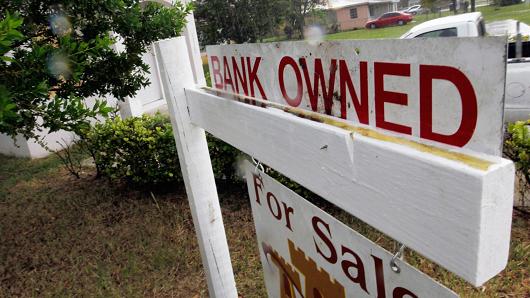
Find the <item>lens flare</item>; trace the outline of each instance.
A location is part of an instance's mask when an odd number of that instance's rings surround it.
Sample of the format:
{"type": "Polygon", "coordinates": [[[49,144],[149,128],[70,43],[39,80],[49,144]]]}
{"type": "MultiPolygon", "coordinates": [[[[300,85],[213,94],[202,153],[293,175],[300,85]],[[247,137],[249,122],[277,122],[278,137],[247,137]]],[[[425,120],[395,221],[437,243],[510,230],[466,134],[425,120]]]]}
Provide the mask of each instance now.
{"type": "Polygon", "coordinates": [[[69,60],[66,56],[61,53],[53,53],[47,60],[47,64],[48,70],[52,75],[58,79],[66,79],[70,78],[72,73],[71,70],[69,60]]]}
{"type": "Polygon", "coordinates": [[[53,33],[54,34],[60,37],[70,34],[72,30],[72,26],[70,20],[66,16],[61,13],[57,13],[52,15],[51,15],[49,19],[50,27],[53,33]]]}
{"type": "Polygon", "coordinates": [[[324,39],[325,32],[324,31],[320,26],[316,25],[312,25],[305,28],[304,33],[305,41],[311,45],[316,45],[323,41],[324,39]]]}

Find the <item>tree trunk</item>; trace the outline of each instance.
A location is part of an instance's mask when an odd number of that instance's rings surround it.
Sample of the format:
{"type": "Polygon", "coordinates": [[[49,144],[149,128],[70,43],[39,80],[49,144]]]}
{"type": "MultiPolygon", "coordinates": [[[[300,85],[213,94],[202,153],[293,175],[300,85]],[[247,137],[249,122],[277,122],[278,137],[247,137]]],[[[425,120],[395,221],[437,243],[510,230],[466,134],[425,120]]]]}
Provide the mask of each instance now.
{"type": "Polygon", "coordinates": [[[299,37],[300,39],[304,39],[304,33],[305,19],[303,14],[299,16],[297,22],[297,31],[298,29],[299,37]]]}

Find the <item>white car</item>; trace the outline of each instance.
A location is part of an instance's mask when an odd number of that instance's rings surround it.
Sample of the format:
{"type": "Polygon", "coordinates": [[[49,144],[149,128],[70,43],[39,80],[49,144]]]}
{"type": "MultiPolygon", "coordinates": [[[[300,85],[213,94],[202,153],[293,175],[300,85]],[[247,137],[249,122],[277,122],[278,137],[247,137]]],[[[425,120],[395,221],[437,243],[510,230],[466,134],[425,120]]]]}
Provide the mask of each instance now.
{"type": "Polygon", "coordinates": [[[402,11],[403,12],[414,15],[418,14],[422,12],[422,8],[421,5],[414,5],[412,6],[411,6],[402,11]]]}
{"type": "MultiPolygon", "coordinates": [[[[445,37],[479,37],[487,35],[508,35],[510,41],[507,47],[508,51],[506,76],[505,97],[505,106],[504,121],[511,122],[530,119],[530,41],[522,41],[516,42],[517,33],[526,35],[530,30],[526,24],[519,23],[519,33],[512,30],[499,29],[499,25],[495,26],[488,26],[492,29],[491,33],[487,32],[484,20],[480,12],[475,12],[458,15],[445,17],[436,19],[422,23],[412,28],[400,37],[405,39],[412,38],[445,37]],[[521,51],[517,53],[517,43],[521,51]]],[[[505,24],[503,28],[510,28],[514,26],[505,24]]]]}
{"type": "Polygon", "coordinates": [[[485,25],[481,12],[470,13],[457,15],[439,18],[424,22],[412,28],[400,37],[401,39],[426,37],[455,37],[474,36],[476,37],[485,35],[485,25]]]}

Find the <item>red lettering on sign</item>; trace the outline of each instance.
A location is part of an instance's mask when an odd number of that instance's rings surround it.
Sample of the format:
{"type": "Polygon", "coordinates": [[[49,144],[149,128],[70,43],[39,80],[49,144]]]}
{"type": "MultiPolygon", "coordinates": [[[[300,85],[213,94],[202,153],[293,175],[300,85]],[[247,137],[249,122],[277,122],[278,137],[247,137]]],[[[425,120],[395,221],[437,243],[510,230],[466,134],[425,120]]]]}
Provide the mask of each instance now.
{"type": "Polygon", "coordinates": [[[249,75],[249,84],[251,97],[255,97],[254,86],[255,85],[256,85],[261,95],[262,100],[263,99],[267,99],[267,97],[257,75],[257,74],[262,57],[256,57],[253,67],[252,65],[250,56],[246,58],[247,63],[247,67],[249,75]]]}
{"type": "Polygon", "coordinates": [[[212,69],[212,73],[214,81],[215,87],[219,89],[223,89],[224,85],[223,80],[223,78],[220,72],[220,65],[219,58],[216,56],[211,56],[210,59],[211,59],[212,69]]]}
{"type": "MultiPolygon", "coordinates": [[[[294,209],[286,204],[286,203],[280,200],[271,192],[267,192],[266,195],[269,210],[272,216],[277,220],[282,221],[285,217],[285,225],[289,230],[293,231],[291,224],[291,215],[294,214],[294,209]],[[283,208],[283,214],[282,211],[282,206],[283,208]]],[[[264,186],[263,183],[263,179],[261,176],[253,174],[254,187],[256,198],[256,203],[261,206],[260,195],[263,191],[264,186]]]]}
{"type": "MultiPolygon", "coordinates": [[[[313,58],[285,56],[278,63],[278,85],[275,87],[266,82],[267,88],[278,88],[287,104],[293,107],[309,108],[313,111],[332,115],[334,100],[340,101],[340,115],[341,119],[355,118],[349,107],[352,103],[357,119],[350,119],[361,124],[369,125],[403,134],[411,135],[413,129],[410,124],[419,123],[418,127],[414,126],[414,132],[421,138],[456,146],[463,147],[472,139],[477,126],[478,108],[477,98],[471,82],[462,71],[454,67],[433,65],[419,65],[419,85],[412,79],[397,86],[403,86],[407,83],[419,87],[419,112],[408,109],[408,93],[385,90],[385,78],[392,76],[400,80],[411,77],[411,64],[403,63],[373,62],[373,98],[369,97],[368,77],[370,74],[368,61],[360,61],[354,72],[350,72],[347,60],[329,59],[329,71],[324,71],[324,65],[321,58],[313,58]],[[456,129],[454,133],[445,134],[437,131],[433,119],[433,80],[445,80],[454,85],[459,93],[462,112],[460,122],[455,124],[456,129]],[[411,119],[409,123],[397,123],[384,111],[392,108],[391,104],[401,106],[404,115],[397,119],[411,119]],[[334,98],[336,92],[339,98],[334,98]],[[375,114],[370,120],[371,113],[375,114]],[[323,100],[323,104],[318,101],[323,100]],[[419,114],[419,119],[415,118],[419,114]]],[[[263,61],[263,57],[249,57],[219,56],[211,55],[210,59],[213,83],[216,88],[240,94],[267,99],[266,91],[261,82],[259,68],[263,61]]],[[[251,99],[244,99],[248,103],[256,105],[251,99]]],[[[411,92],[417,91],[409,88],[411,92]]]]}
{"type": "Polygon", "coordinates": [[[365,271],[363,263],[361,258],[352,250],[342,245],[342,254],[343,258],[347,253],[354,257],[355,262],[350,261],[346,260],[342,260],[341,265],[344,273],[352,282],[357,283],[368,295],[369,293],[367,287],[365,275],[365,271]],[[355,268],[357,271],[357,275],[354,277],[350,272],[350,268],[355,268]]]}
{"type": "Polygon", "coordinates": [[[284,56],[280,61],[278,72],[279,74],[279,81],[280,89],[282,93],[283,97],[290,106],[297,107],[299,106],[302,100],[303,92],[303,87],[301,75],[298,66],[296,62],[293,58],[288,56],[284,56]],[[284,75],[285,69],[289,64],[294,72],[296,77],[297,83],[297,93],[294,98],[290,98],[285,87],[284,75]]]}
{"type": "Polygon", "coordinates": [[[286,204],[285,202],[282,202],[283,208],[284,206],[284,211],[286,218],[286,227],[292,231],[291,225],[290,214],[294,214],[294,209],[286,204]]]}
{"type": "Polygon", "coordinates": [[[393,298],[402,298],[405,296],[412,298],[417,298],[419,297],[412,292],[407,289],[400,287],[396,287],[393,291],[393,298]]]}
{"type": "Polygon", "coordinates": [[[326,256],[318,245],[316,240],[313,238],[316,249],[319,254],[327,261],[332,264],[336,263],[338,258],[337,253],[331,241],[319,227],[319,223],[323,225],[323,226],[327,231],[331,239],[331,233],[328,224],[315,215],[312,219],[312,225],[315,232],[326,245],[330,251],[330,255],[326,256]]]}
{"type": "Polygon", "coordinates": [[[243,57],[240,58],[241,64],[241,73],[240,71],[235,57],[232,57],[232,66],[234,75],[234,79],[236,91],[238,93],[240,93],[239,84],[240,82],[243,89],[243,91],[244,95],[248,96],[247,78],[246,73],[245,61],[243,57]]]}
{"type": "Polygon", "coordinates": [[[263,180],[261,176],[253,174],[254,186],[256,198],[256,202],[261,205],[260,200],[259,192],[260,191],[262,191],[263,184],[263,180]],[[259,191],[257,190],[259,189],[259,191]]]}
{"type": "Polygon", "coordinates": [[[477,123],[477,99],[471,83],[467,77],[459,70],[453,67],[446,66],[426,65],[420,65],[420,137],[431,140],[461,147],[467,144],[472,137],[477,123]],[[436,79],[448,81],[455,85],[459,92],[462,106],[462,111],[460,124],[458,129],[453,135],[446,135],[434,132],[432,125],[433,121],[432,104],[432,81],[436,79]]]}
{"type": "Polygon", "coordinates": [[[227,62],[227,57],[223,57],[224,75],[224,90],[227,91],[227,88],[229,84],[233,92],[235,92],[236,91],[233,84],[232,77],[230,70],[228,60],[227,62]]]}
{"type": "Polygon", "coordinates": [[[268,192],[266,196],[267,196],[267,200],[270,212],[277,220],[280,220],[282,218],[282,214],[281,210],[280,205],[275,195],[270,192],[268,192]],[[273,209],[271,203],[272,199],[274,201],[276,208],[275,207],[276,211],[275,213],[273,209]]]}
{"type": "Polygon", "coordinates": [[[337,67],[337,62],[335,58],[331,60],[330,70],[328,82],[328,87],[326,87],[325,77],[323,71],[322,63],[320,58],[316,58],[314,64],[314,70],[313,83],[311,81],[307,64],[305,58],[300,58],[300,63],[302,67],[310,101],[311,107],[313,111],[317,111],[318,107],[319,88],[319,84],[322,90],[322,96],[324,101],[325,113],[331,116],[333,101],[335,78],[337,67]]]}
{"type": "Polygon", "coordinates": [[[381,259],[375,256],[371,255],[374,260],[376,278],[377,298],[385,298],[386,296],[385,283],[384,276],[383,263],[381,259]]]}
{"type": "Polygon", "coordinates": [[[359,100],[347,66],[346,61],[340,59],[339,64],[340,79],[341,111],[341,118],[346,119],[347,115],[346,111],[347,105],[346,97],[347,97],[346,87],[354,106],[359,122],[365,124],[369,125],[369,115],[368,92],[368,80],[367,61],[360,61],[360,91],[361,95],[359,100]]]}
{"type": "MultiPolygon", "coordinates": [[[[311,221],[312,227],[318,238],[313,237],[314,245],[317,253],[325,260],[331,264],[337,264],[339,258],[334,245],[340,245],[341,249],[341,257],[340,265],[345,276],[354,283],[359,285],[361,289],[370,295],[367,284],[365,267],[362,258],[353,249],[332,241],[332,232],[329,224],[317,216],[312,216],[311,221]]],[[[376,292],[371,294],[379,298],[386,298],[386,290],[384,268],[384,264],[382,259],[373,255],[369,255],[373,258],[374,264],[374,268],[376,292]]],[[[403,298],[404,295],[415,295],[410,291],[401,287],[396,287],[393,294],[395,298],[403,298]]]]}
{"type": "Polygon", "coordinates": [[[401,133],[410,135],[412,131],[411,127],[386,121],[385,118],[385,103],[391,103],[406,106],[408,103],[408,99],[407,94],[387,91],[384,88],[384,76],[387,75],[401,76],[410,77],[410,64],[375,62],[374,67],[375,95],[375,102],[376,124],[377,127],[401,133]]]}

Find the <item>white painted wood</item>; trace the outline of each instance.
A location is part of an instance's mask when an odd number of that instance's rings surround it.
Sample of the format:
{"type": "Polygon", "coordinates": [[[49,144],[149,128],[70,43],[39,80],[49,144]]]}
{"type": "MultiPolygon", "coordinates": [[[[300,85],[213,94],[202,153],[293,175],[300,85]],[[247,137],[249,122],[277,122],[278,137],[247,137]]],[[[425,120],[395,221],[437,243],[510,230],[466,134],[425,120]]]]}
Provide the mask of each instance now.
{"type": "MultiPolygon", "coordinates": [[[[191,12],[186,18],[186,24],[183,31],[183,36],[185,36],[188,49],[189,58],[192,64],[192,67],[195,83],[200,86],[206,86],[206,82],[202,62],[200,50],[194,17],[193,12],[191,12]]],[[[180,0],[186,4],[192,2],[189,0],[180,0]]]]}
{"type": "Polygon", "coordinates": [[[194,80],[191,66],[187,58],[188,54],[185,37],[172,38],[155,43],[162,80],[163,93],[168,105],[176,141],[180,164],[187,192],[207,280],[210,297],[237,297],[234,277],[215,183],[204,130],[190,123],[185,97],[184,88],[194,86],[194,80]]]}
{"type": "MultiPolygon", "coordinates": [[[[192,11],[190,14],[186,16],[186,24],[183,29],[182,35],[185,37],[188,48],[188,55],[190,60],[192,64],[192,70],[194,78],[196,84],[201,85],[206,85],[202,63],[199,44],[196,29],[194,16],[192,11]]],[[[187,0],[145,0],[144,2],[154,2],[159,3],[165,6],[171,6],[179,2],[187,4],[193,1],[187,0]]]]}
{"type": "Polygon", "coordinates": [[[482,284],[502,270],[507,263],[510,234],[511,210],[513,201],[514,167],[511,161],[495,156],[476,153],[462,149],[451,151],[408,141],[364,128],[352,128],[348,130],[304,119],[276,109],[265,109],[222,98],[196,90],[186,89],[191,122],[204,128],[216,136],[258,159],[343,209],[477,286],[482,284]]]}
{"type": "Polygon", "coordinates": [[[47,149],[33,139],[26,140],[22,135],[17,135],[15,139],[8,135],[0,133],[0,154],[11,156],[34,159],[39,158],[43,158],[57,151],[64,150],[63,146],[70,146],[76,138],[76,135],[71,132],[62,130],[52,133],[48,133],[49,130],[45,129],[44,131],[39,131],[35,130],[35,133],[42,138],[47,145],[47,149]]]}
{"type": "Polygon", "coordinates": [[[142,55],[142,60],[149,68],[149,73],[145,74],[151,84],[141,89],[135,94],[134,98],[140,101],[142,105],[144,110],[146,110],[146,106],[154,102],[162,99],[162,92],[160,84],[160,80],[159,71],[157,65],[156,56],[153,49],[151,45],[147,52],[142,55]]]}
{"type": "Polygon", "coordinates": [[[441,285],[417,269],[398,259],[394,261],[400,270],[399,274],[391,270],[390,264],[393,255],[323,211],[264,173],[255,173],[255,167],[249,161],[245,165],[247,183],[265,280],[269,297],[281,297],[281,281],[284,273],[282,268],[272,256],[282,257],[286,264],[300,279],[300,285],[292,288],[295,293],[297,287],[304,293],[303,297],[310,297],[307,287],[315,288],[325,297],[401,297],[392,293],[400,288],[406,289],[410,295],[405,297],[459,297],[454,292],[441,285]],[[301,253],[315,263],[319,271],[312,271],[314,265],[305,262],[306,258],[301,258],[296,253],[301,253]],[[288,241],[292,242],[298,251],[289,250],[288,241]],[[319,278],[320,272],[325,272],[324,283],[319,278]],[[326,284],[330,279],[335,281],[334,285],[326,284]],[[267,250],[268,245],[273,251],[267,250]]]}
{"type": "Polygon", "coordinates": [[[379,129],[396,132],[400,130],[377,121],[377,117],[384,117],[384,121],[408,127],[412,135],[424,139],[435,140],[426,133],[431,123],[433,132],[449,136],[457,132],[463,120],[476,119],[476,126],[469,125],[470,139],[462,137],[462,144],[452,145],[490,154],[501,156],[505,74],[505,39],[496,37],[478,38],[387,40],[364,40],[336,41],[313,44],[306,42],[290,42],[208,46],[207,50],[213,87],[226,91],[260,98],[308,110],[313,110],[309,92],[316,90],[318,101],[316,112],[325,113],[324,93],[329,94],[331,105],[330,115],[347,119],[353,123],[363,123],[379,129]],[[424,66],[437,69],[440,75],[450,74],[446,78],[432,80],[432,93],[421,81],[422,77],[427,81],[429,71],[424,66]],[[366,90],[367,108],[364,121],[359,117],[354,103],[362,98],[362,89],[366,90]],[[461,95],[455,84],[466,85],[467,79],[475,93],[476,101],[472,96],[461,95]],[[478,112],[474,118],[471,108],[462,109],[462,102],[474,102],[478,112]],[[357,101],[348,88],[341,89],[341,83],[350,81],[355,90],[357,101]],[[427,94],[432,94],[432,121],[428,121],[428,98],[427,94]],[[366,73],[366,89],[361,82],[362,73],[366,73]],[[376,101],[383,102],[384,112],[377,108],[376,101]],[[383,76],[377,69],[385,69],[390,72],[383,76]],[[321,72],[316,66],[318,58],[321,62],[321,72]],[[288,62],[284,68],[280,67],[282,60],[288,62]],[[294,100],[300,90],[300,101],[294,100]],[[335,73],[335,79],[330,81],[331,73],[335,73]],[[345,105],[341,104],[341,99],[344,94],[345,105]],[[322,80],[315,79],[320,72],[322,80]],[[391,72],[399,69],[400,75],[391,72]],[[283,82],[286,94],[281,91],[283,82]],[[375,84],[380,77],[382,84],[375,84]],[[344,116],[340,107],[345,107],[344,116]],[[362,66],[365,61],[367,70],[362,66]],[[421,123],[430,124],[422,127],[421,123]],[[420,91],[423,87],[424,96],[420,91]],[[450,82],[455,77],[456,82],[450,82]]]}

